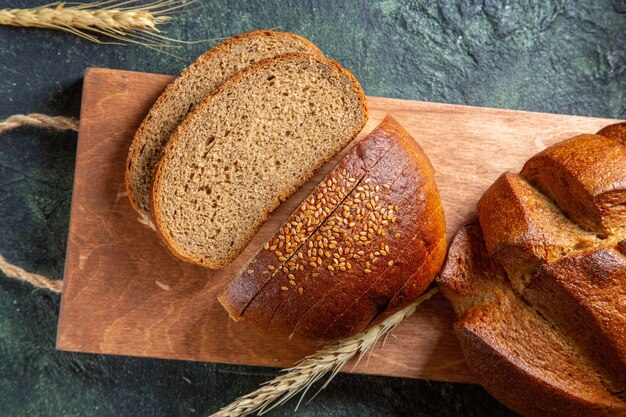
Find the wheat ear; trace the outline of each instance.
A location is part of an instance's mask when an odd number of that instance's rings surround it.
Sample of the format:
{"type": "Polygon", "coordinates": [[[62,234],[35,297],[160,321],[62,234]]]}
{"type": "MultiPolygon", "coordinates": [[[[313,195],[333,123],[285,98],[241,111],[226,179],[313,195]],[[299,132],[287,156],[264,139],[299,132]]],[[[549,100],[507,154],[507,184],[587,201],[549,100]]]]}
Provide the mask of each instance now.
{"type": "Polygon", "coordinates": [[[263,384],[259,389],[239,398],[229,405],[210,417],[236,417],[249,415],[255,413],[262,414],[284,403],[302,391],[302,396],[295,409],[297,409],[310,387],[327,374],[329,375],[326,381],[319,390],[324,389],[342,368],[354,357],[358,355],[358,359],[355,365],[372,349],[380,338],[386,335],[391,331],[402,321],[413,313],[418,305],[429,299],[438,292],[438,287],[433,287],[410,305],[388,317],[380,323],[354,336],[325,347],[300,361],[294,367],[284,370],[281,375],[263,384]]]}
{"type": "Polygon", "coordinates": [[[85,4],[79,3],[66,6],[66,2],[57,2],[29,9],[0,9],[0,25],[54,29],[64,31],[98,43],[134,43],[153,48],[171,46],[175,43],[189,43],[168,38],[161,35],[158,26],[169,22],[172,18],[168,13],[183,7],[183,0],[173,0],[157,1],[144,5],[134,5],[137,0],[122,1],[108,0],[99,2],[85,4]],[[104,35],[121,42],[106,42],[100,39],[97,35],[104,35]]]}

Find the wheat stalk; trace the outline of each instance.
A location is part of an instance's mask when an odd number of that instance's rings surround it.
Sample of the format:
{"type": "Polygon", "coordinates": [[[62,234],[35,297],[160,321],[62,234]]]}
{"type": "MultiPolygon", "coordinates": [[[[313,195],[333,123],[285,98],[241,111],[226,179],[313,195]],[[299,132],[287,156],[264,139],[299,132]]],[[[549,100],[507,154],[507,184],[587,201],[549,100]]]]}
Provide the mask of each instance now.
{"type": "Polygon", "coordinates": [[[249,415],[256,412],[260,415],[284,403],[302,391],[301,399],[296,406],[296,410],[311,386],[327,374],[328,378],[317,392],[325,388],[341,369],[354,357],[358,354],[358,359],[354,366],[372,349],[380,338],[388,334],[402,321],[413,313],[418,305],[429,299],[438,292],[438,287],[433,287],[410,305],[388,317],[380,323],[359,334],[323,348],[312,355],[308,356],[289,369],[285,369],[283,374],[263,384],[259,389],[239,398],[229,405],[210,417],[237,417],[249,415]]]}
{"type": "Polygon", "coordinates": [[[156,1],[150,4],[133,6],[137,0],[118,1],[114,0],[109,0],[86,4],[78,3],[67,7],[65,2],[57,2],[29,9],[0,9],[0,25],[54,29],[64,31],[98,43],[134,43],[152,48],[175,46],[174,43],[189,43],[162,36],[157,26],[170,22],[172,17],[165,14],[183,7],[183,0],[174,0],[156,1]],[[104,35],[121,42],[106,42],[100,39],[97,35],[104,35]]]}

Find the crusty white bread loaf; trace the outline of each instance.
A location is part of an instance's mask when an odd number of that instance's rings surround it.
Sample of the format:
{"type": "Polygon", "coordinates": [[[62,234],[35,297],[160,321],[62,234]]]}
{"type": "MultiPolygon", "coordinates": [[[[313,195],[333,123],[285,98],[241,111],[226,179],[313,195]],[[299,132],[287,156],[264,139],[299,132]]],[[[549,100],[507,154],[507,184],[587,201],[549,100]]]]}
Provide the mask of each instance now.
{"type": "Polygon", "coordinates": [[[623,124],[605,128],[596,135],[580,135],[550,147],[531,158],[519,174],[505,173],[486,191],[478,203],[479,224],[463,228],[455,238],[438,282],[454,306],[458,316],[455,328],[469,365],[487,390],[506,405],[526,416],[626,416],[626,250],[626,131],[623,124]]]}
{"type": "Polygon", "coordinates": [[[316,55],[292,53],[262,61],[237,73],[205,98],[179,126],[165,147],[154,174],[151,197],[153,217],[157,230],[170,250],[181,259],[213,268],[223,267],[234,260],[274,209],[314,175],[316,171],[349,143],[359,132],[367,120],[365,96],[355,77],[337,63],[316,55]]]}
{"type": "Polygon", "coordinates": [[[131,204],[146,221],[150,223],[149,190],[154,169],[161,156],[163,148],[175,129],[189,112],[210,93],[227,79],[242,69],[262,60],[292,52],[309,53],[322,56],[317,47],[307,40],[291,33],[261,30],[239,35],[231,38],[207,51],[188,67],[168,86],[155,103],[136,132],[128,154],[126,170],[126,187],[131,204]]]}
{"type": "Polygon", "coordinates": [[[233,319],[249,321],[274,332],[317,341],[336,340],[352,335],[412,302],[427,288],[440,268],[446,250],[445,221],[432,166],[420,147],[392,117],[387,116],[379,126],[353,148],[328,176],[307,198],[257,254],[228,285],[218,298],[233,319]]]}

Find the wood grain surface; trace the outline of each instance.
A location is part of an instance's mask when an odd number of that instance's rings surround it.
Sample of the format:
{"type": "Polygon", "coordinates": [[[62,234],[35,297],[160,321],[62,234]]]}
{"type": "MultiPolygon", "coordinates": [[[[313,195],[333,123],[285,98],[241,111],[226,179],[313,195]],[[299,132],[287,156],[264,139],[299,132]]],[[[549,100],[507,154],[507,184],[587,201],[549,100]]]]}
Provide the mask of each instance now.
{"type": "MultiPolygon", "coordinates": [[[[62,302],[57,337],[57,349],[72,351],[282,367],[291,365],[317,347],[273,337],[245,324],[231,321],[216,299],[221,288],[255,252],[336,162],[331,162],[308,184],[278,209],[236,261],[224,270],[212,271],[177,261],[160,243],[153,231],[140,223],[128,200],[124,185],[124,169],[128,148],[135,130],[154,101],[173,77],[124,71],[91,68],[85,74],[62,302]]],[[[361,135],[368,133],[388,112],[401,122],[422,146],[434,165],[447,219],[447,229],[450,238],[458,226],[472,218],[476,202],[482,193],[503,171],[520,169],[527,158],[550,144],[577,134],[595,132],[613,120],[368,97],[371,118],[361,135]]],[[[464,382],[473,382],[452,332],[453,312],[445,299],[437,295],[397,328],[387,342],[373,351],[370,360],[344,370],[350,372],[464,382]]]]}

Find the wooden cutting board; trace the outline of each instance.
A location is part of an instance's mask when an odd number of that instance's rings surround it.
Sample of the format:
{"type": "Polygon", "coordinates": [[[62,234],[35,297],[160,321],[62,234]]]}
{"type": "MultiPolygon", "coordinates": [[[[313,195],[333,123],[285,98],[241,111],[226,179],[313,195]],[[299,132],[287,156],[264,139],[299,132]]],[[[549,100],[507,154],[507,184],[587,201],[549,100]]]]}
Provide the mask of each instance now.
{"type": "MultiPolygon", "coordinates": [[[[308,184],[277,210],[238,259],[227,269],[212,271],[178,261],[161,245],[153,231],[139,223],[128,201],[124,184],[124,170],[128,148],[134,132],[152,104],[173,76],[90,68],[85,72],[81,115],[63,293],[57,340],[57,349],[72,351],[256,365],[286,367],[315,350],[315,346],[292,343],[282,338],[275,338],[246,324],[232,322],[215,298],[221,288],[271,234],[336,162],[331,163],[308,184]]],[[[401,122],[422,146],[434,165],[447,219],[449,236],[473,215],[475,203],[484,190],[505,170],[519,171],[526,159],[546,146],[576,134],[594,132],[614,120],[504,110],[369,97],[370,119],[362,134],[369,133],[388,112],[401,122]]],[[[453,312],[445,299],[437,295],[397,328],[385,344],[374,349],[369,361],[363,361],[354,369],[348,365],[344,370],[351,372],[463,382],[473,382],[452,332],[453,312]]]]}

